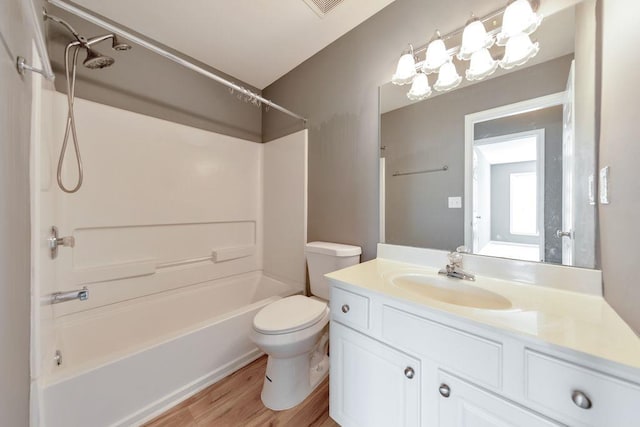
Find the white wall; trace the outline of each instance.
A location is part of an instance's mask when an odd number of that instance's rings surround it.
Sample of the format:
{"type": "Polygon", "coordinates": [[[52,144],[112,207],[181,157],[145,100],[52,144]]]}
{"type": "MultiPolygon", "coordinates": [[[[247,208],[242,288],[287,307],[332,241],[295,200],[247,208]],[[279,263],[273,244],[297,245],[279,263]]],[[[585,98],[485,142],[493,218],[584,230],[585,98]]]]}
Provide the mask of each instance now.
{"type": "Polygon", "coordinates": [[[264,198],[264,270],[267,274],[293,284],[304,291],[306,279],[304,248],[307,238],[307,129],[264,144],[264,174],[263,178],[264,198]]]}
{"type": "Polygon", "coordinates": [[[637,83],[640,57],[635,47],[640,43],[640,27],[637,22],[640,11],[640,3],[632,0],[601,0],[602,14],[602,45],[601,70],[602,74],[601,101],[601,123],[599,159],[600,167],[610,166],[610,204],[599,206],[600,226],[601,260],[604,277],[604,287],[605,297],[613,308],[640,334],[640,311],[637,306],[640,301],[640,287],[638,283],[638,243],[640,239],[640,228],[637,215],[640,211],[640,180],[638,176],[638,160],[640,156],[640,144],[638,140],[638,119],[640,115],[640,87],[637,83]]]}
{"type": "MultiPolygon", "coordinates": [[[[261,145],[76,98],[75,107],[77,130],[84,167],[84,184],[76,194],[63,193],[54,182],[55,218],[61,235],[73,235],[76,240],[75,248],[60,248],[56,263],[58,291],[65,291],[87,285],[90,292],[89,300],[56,305],[54,309],[58,316],[253,270],[262,268],[261,145]],[[211,260],[212,251],[226,248],[247,248],[251,253],[241,258],[216,263],[211,260]]],[[[53,135],[50,141],[52,155],[43,159],[42,173],[54,176],[66,118],[66,96],[55,92],[54,101],[53,135]]],[[[76,177],[74,156],[70,146],[67,153],[63,176],[67,187],[74,187],[76,177]]]]}
{"type": "Polygon", "coordinates": [[[0,4],[0,52],[0,272],[0,424],[8,426],[27,426],[29,422],[29,375],[30,297],[30,226],[29,175],[29,148],[31,103],[30,94],[31,75],[19,76],[16,71],[15,61],[17,54],[30,59],[31,40],[21,2],[2,0],[0,4]]]}

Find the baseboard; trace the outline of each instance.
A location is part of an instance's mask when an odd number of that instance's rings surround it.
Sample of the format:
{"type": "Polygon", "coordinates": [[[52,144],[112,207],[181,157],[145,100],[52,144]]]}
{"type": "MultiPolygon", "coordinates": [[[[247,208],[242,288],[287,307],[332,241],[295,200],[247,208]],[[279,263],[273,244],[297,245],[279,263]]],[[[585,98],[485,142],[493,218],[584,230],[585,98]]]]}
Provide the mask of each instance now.
{"type": "Polygon", "coordinates": [[[138,426],[149,421],[165,412],[176,405],[245,366],[262,356],[264,353],[256,348],[221,367],[205,375],[145,407],[113,424],[112,427],[123,427],[138,426]]]}

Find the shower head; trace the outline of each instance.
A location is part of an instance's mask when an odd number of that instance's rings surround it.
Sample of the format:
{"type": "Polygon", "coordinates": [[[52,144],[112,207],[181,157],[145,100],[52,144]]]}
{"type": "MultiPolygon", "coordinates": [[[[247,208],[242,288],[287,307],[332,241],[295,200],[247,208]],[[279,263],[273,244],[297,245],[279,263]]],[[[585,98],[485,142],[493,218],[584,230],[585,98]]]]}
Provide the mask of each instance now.
{"type": "Polygon", "coordinates": [[[90,69],[99,69],[107,67],[113,64],[115,61],[113,58],[103,55],[96,51],[86,46],[87,52],[86,60],[82,61],[84,66],[90,69]]]}
{"type": "Polygon", "coordinates": [[[113,35],[112,42],[112,48],[117,51],[126,51],[131,49],[131,46],[125,43],[118,40],[117,36],[113,35]]]}

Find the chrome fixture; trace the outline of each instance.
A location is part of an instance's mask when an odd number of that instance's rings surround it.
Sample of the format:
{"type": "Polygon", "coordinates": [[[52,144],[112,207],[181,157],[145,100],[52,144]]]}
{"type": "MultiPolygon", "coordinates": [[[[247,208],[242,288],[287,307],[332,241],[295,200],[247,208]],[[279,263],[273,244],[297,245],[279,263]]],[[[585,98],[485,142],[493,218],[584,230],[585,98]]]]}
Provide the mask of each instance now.
{"type": "Polygon", "coordinates": [[[592,405],[591,401],[586,394],[581,391],[575,389],[572,393],[571,398],[575,405],[582,409],[589,410],[592,406],[592,405]]]}
{"type": "Polygon", "coordinates": [[[349,312],[350,308],[348,304],[344,304],[343,306],[342,304],[341,311],[345,314],[349,312]]]}
{"type": "Polygon", "coordinates": [[[87,21],[106,29],[141,46],[174,62],[228,87],[232,90],[239,93],[240,97],[244,96],[249,98],[253,104],[260,105],[264,105],[266,109],[272,108],[290,116],[303,121],[306,127],[307,119],[263,97],[204,68],[174,54],[154,44],[100,18],[85,11],[74,5],[62,0],[48,0],[48,2],[87,21]]]}
{"type": "Polygon", "coordinates": [[[80,49],[86,49],[86,57],[82,64],[89,69],[101,69],[112,65],[116,61],[111,57],[102,54],[94,50],[91,46],[106,40],[112,40],[112,48],[117,51],[130,50],[131,46],[118,40],[115,34],[107,34],[88,39],[81,35],[68,23],[64,20],[48,13],[43,8],[45,20],[50,20],[63,26],[72,34],[75,40],[68,43],[65,49],[65,74],[67,85],[67,103],[68,109],[66,127],[57,167],[57,184],[65,193],[76,193],[83,184],[83,168],[77,134],[73,107],[75,95],[75,90],[77,62],[80,49]],[[69,137],[73,140],[78,176],[76,184],[73,188],[66,188],[62,180],[62,170],[69,137]],[[70,54],[73,60],[70,65],[70,54]]]}
{"type": "Polygon", "coordinates": [[[560,238],[567,237],[570,239],[574,238],[573,237],[573,232],[571,231],[563,231],[559,229],[557,230],[556,231],[556,237],[560,239],[560,238]]]}
{"type": "Polygon", "coordinates": [[[463,81],[453,62],[454,58],[461,62],[470,62],[465,74],[468,81],[481,80],[493,74],[498,68],[509,69],[522,65],[539,53],[539,44],[531,40],[530,36],[541,24],[543,17],[537,13],[541,0],[510,0],[507,5],[491,13],[479,18],[472,14],[464,26],[442,36],[438,30],[429,42],[415,49],[410,45],[409,51],[403,52],[391,81],[397,85],[413,84],[407,96],[410,100],[417,101],[429,97],[432,92],[427,75],[433,73],[438,73],[438,78],[433,87],[436,91],[448,91],[457,87],[463,81]],[[494,45],[505,46],[504,55],[498,60],[493,57],[489,49],[494,45]],[[461,35],[461,43],[447,50],[445,42],[461,35]],[[418,61],[418,55],[424,52],[424,60],[418,61]],[[497,19],[502,16],[501,26],[497,26],[497,19]],[[488,23],[493,28],[489,31],[485,28],[488,23]]]}
{"type": "Polygon", "coordinates": [[[61,365],[63,361],[62,354],[60,350],[56,350],[54,357],[54,360],[57,366],[59,366],[61,365]]]}
{"type": "Polygon", "coordinates": [[[55,292],[50,295],[50,304],[56,304],[69,301],[77,300],[84,301],[88,300],[89,296],[89,289],[85,286],[78,290],[67,291],[63,292],[55,292]]]}
{"type": "Polygon", "coordinates": [[[446,398],[450,397],[450,393],[451,393],[450,387],[446,384],[445,385],[444,383],[439,386],[439,392],[441,395],[442,396],[446,398]]]}
{"type": "Polygon", "coordinates": [[[413,379],[415,375],[415,372],[413,368],[409,366],[410,367],[406,367],[404,371],[404,375],[409,379],[413,379]]]}
{"type": "Polygon", "coordinates": [[[475,281],[475,275],[471,273],[467,272],[462,269],[463,253],[469,253],[468,249],[463,246],[459,246],[455,251],[448,254],[449,263],[444,268],[439,271],[439,274],[444,275],[448,277],[471,281],[475,281]]]}
{"type": "Polygon", "coordinates": [[[69,247],[73,248],[75,245],[75,238],[72,236],[59,237],[58,228],[52,225],[49,238],[47,239],[50,252],[51,259],[56,259],[58,252],[58,247],[61,246],[69,247]]]}
{"type": "Polygon", "coordinates": [[[392,174],[392,176],[402,176],[418,174],[429,173],[446,171],[449,169],[447,164],[440,168],[422,170],[409,172],[399,172],[397,171],[392,174]]]}

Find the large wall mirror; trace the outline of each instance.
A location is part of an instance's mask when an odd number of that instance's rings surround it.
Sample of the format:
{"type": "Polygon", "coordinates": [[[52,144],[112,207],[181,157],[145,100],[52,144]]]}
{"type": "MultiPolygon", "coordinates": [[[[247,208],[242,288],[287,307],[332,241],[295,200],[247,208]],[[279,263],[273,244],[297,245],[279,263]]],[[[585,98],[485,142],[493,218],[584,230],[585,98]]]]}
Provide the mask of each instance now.
{"type": "MultiPolygon", "coordinates": [[[[596,21],[594,0],[573,1],[545,9],[545,19],[533,38],[541,44],[539,54],[523,66],[497,72],[487,79],[477,82],[465,82],[453,91],[435,92],[425,100],[414,102],[406,97],[408,87],[385,84],[380,89],[381,237],[385,243],[449,250],[462,246],[477,254],[593,268],[595,264],[596,244],[595,168],[596,163],[595,124],[595,59],[596,21]]],[[[493,48],[492,55],[501,56],[500,48],[493,48]]],[[[464,64],[455,62],[462,76],[464,64]]]]}

